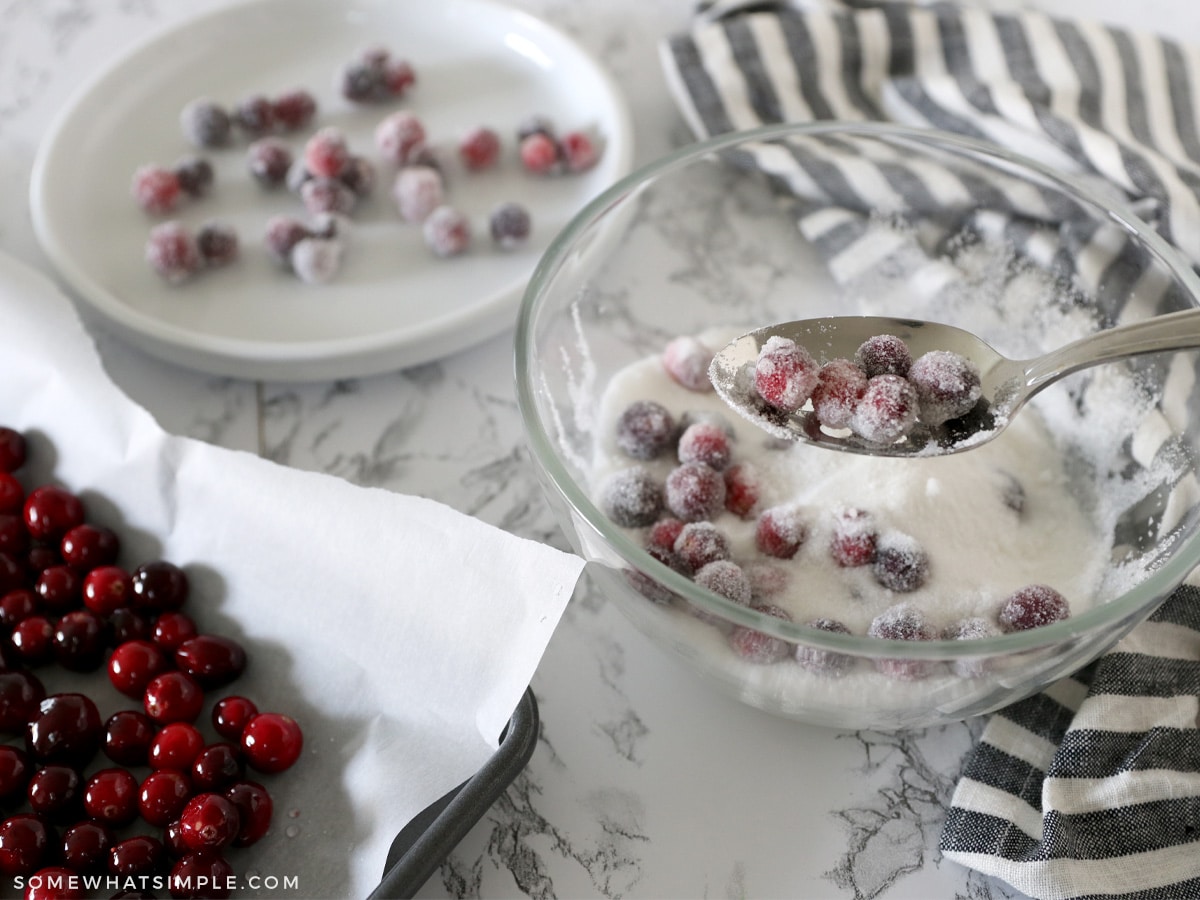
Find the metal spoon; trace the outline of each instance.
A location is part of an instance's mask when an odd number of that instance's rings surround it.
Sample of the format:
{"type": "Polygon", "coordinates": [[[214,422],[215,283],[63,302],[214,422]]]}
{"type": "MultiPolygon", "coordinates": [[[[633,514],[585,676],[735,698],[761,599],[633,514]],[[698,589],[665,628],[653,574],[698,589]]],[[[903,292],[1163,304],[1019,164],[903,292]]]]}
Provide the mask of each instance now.
{"type": "Polygon", "coordinates": [[[709,371],[714,388],[729,406],[774,436],[854,453],[898,457],[955,453],[978,447],[996,437],[1035,393],[1074,371],[1136,355],[1200,348],[1200,308],[1168,314],[1105,330],[1067,344],[1038,358],[1009,360],[972,333],[949,325],[917,320],[864,316],[828,317],[774,324],[738,337],[715,355],[709,371]],[[754,366],[761,347],[772,335],[791,339],[808,349],[819,362],[837,358],[853,359],[856,350],[868,337],[892,334],[906,341],[914,358],[932,349],[957,352],[975,363],[981,373],[981,400],[968,414],[933,428],[919,423],[908,435],[891,444],[872,443],[846,430],[831,430],[818,424],[810,404],[795,413],[784,413],[765,404],[754,388],[754,366]]]}

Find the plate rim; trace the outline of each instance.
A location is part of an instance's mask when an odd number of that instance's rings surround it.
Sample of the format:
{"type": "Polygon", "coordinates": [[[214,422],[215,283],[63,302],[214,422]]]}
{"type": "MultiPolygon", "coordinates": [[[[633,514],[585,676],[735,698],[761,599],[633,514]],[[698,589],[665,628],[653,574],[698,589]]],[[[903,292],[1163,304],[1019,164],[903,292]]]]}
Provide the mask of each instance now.
{"type": "MultiPolygon", "coordinates": [[[[514,326],[519,302],[537,263],[525,275],[481,295],[477,303],[408,326],[349,337],[276,342],[201,333],[164,321],[130,306],[80,265],[67,249],[47,206],[53,194],[48,177],[63,150],[60,136],[75,120],[78,110],[99,85],[181,30],[261,7],[284,6],[294,10],[295,0],[234,0],[156,28],[95,71],[71,92],[48,126],[38,146],[31,173],[29,201],[35,236],[78,308],[116,330],[123,337],[155,357],[220,376],[297,382],[369,376],[422,364],[469,347],[503,330],[506,322],[514,326]]],[[[595,76],[617,128],[605,134],[605,156],[612,156],[613,180],[618,180],[633,169],[633,121],[626,98],[608,69],[572,36],[538,16],[494,0],[441,0],[439,13],[454,6],[481,8],[519,24],[525,31],[541,34],[559,43],[595,76]]],[[[393,5],[382,0],[367,0],[368,5],[394,13],[393,5]]],[[[311,4],[348,9],[336,0],[306,0],[311,4]]]]}

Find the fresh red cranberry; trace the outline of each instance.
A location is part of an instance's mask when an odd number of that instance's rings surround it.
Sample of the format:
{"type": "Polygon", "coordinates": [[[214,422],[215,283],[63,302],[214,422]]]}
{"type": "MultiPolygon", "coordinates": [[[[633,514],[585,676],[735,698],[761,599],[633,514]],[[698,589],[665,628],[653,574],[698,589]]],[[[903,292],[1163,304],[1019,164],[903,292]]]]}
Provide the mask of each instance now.
{"type": "Polygon", "coordinates": [[[119,609],[128,606],[132,592],[132,578],[123,568],[113,565],[106,565],[91,569],[84,578],[82,589],[83,604],[96,614],[106,616],[119,609]]]}
{"type": "Polygon", "coordinates": [[[27,443],[23,434],[15,429],[5,426],[0,426],[0,472],[10,473],[22,468],[27,458],[27,443]]]}
{"type": "Polygon", "coordinates": [[[130,609],[126,608],[114,611],[108,618],[108,627],[110,639],[115,647],[129,641],[142,640],[150,640],[153,635],[153,626],[148,618],[130,609]]]}
{"type": "Polygon", "coordinates": [[[26,498],[23,512],[26,524],[31,536],[38,540],[58,542],[72,528],[83,523],[85,514],[82,502],[76,495],[62,488],[51,485],[43,485],[32,490],[26,498]]]}
{"type": "Polygon", "coordinates": [[[32,673],[20,670],[0,673],[0,732],[10,735],[23,734],[28,723],[38,712],[39,705],[46,696],[45,688],[39,679],[32,673]]]}
{"type": "Polygon", "coordinates": [[[808,528],[798,507],[778,506],[763,511],[758,518],[755,531],[755,542],[758,549],[766,555],[782,559],[792,559],[808,537],[808,528]]]}
{"type": "Polygon", "coordinates": [[[149,764],[156,769],[172,769],[185,772],[189,770],[205,746],[205,740],[198,728],[188,722],[173,722],[163,726],[154,739],[149,749],[149,764]]]}
{"type": "Polygon", "coordinates": [[[729,560],[716,560],[706,565],[695,574],[694,579],[696,584],[741,605],[750,605],[752,591],[749,580],[742,568],[729,560]]]}
{"type": "Polygon", "coordinates": [[[0,512],[13,515],[21,513],[25,499],[25,494],[23,486],[15,476],[7,472],[0,472],[0,512]]]}
{"type": "Polygon", "coordinates": [[[242,781],[225,788],[223,794],[239,811],[241,826],[234,842],[235,847],[246,847],[252,845],[265,836],[269,829],[273,811],[273,802],[267,789],[258,783],[250,781],[242,781]]]}
{"type": "Polygon", "coordinates": [[[689,390],[697,392],[712,392],[712,386],[708,372],[713,358],[714,352],[697,339],[689,336],[681,336],[672,340],[665,346],[661,356],[662,367],[674,381],[689,390]]]}
{"type": "Polygon", "coordinates": [[[108,856],[108,870],[110,874],[125,877],[148,876],[160,873],[165,867],[167,856],[163,843],[157,838],[149,835],[135,835],[118,842],[110,848],[108,856]]]}
{"type": "Polygon", "coordinates": [[[39,817],[32,814],[16,814],[0,823],[0,873],[8,877],[29,876],[51,860],[57,848],[57,834],[39,817]]]}
{"type": "Polygon", "coordinates": [[[929,576],[929,562],[928,557],[915,539],[899,532],[887,532],[877,537],[873,571],[876,581],[884,587],[897,592],[910,592],[918,589],[924,585],[929,576]]]}
{"type": "Polygon", "coordinates": [[[907,377],[912,361],[911,353],[906,343],[895,335],[882,334],[873,336],[862,343],[856,351],[854,361],[869,378],[884,374],[907,377]]]}
{"type": "Polygon", "coordinates": [[[684,525],[680,531],[673,548],[676,555],[687,567],[688,571],[694,572],[699,570],[709,563],[721,559],[728,559],[730,555],[730,545],[727,535],[710,522],[692,522],[684,525]]]}
{"type": "Polygon", "coordinates": [[[176,612],[166,612],[156,618],[152,632],[152,639],[164,652],[172,653],[186,641],[196,636],[198,632],[193,620],[185,614],[176,612]]]}
{"type": "Polygon", "coordinates": [[[46,821],[61,824],[72,823],[78,819],[83,783],[79,772],[70,766],[60,765],[45,765],[32,775],[27,788],[27,799],[33,812],[43,817],[46,821]]]}
{"type": "MultiPolygon", "coordinates": [[[[764,665],[781,661],[789,657],[793,651],[793,645],[781,639],[751,628],[739,625],[732,628],[729,637],[729,643],[734,652],[742,659],[748,662],[764,665]]],[[[753,607],[761,612],[787,621],[791,621],[791,615],[785,610],[777,606],[767,604],[753,607]]]]}
{"type": "Polygon", "coordinates": [[[867,386],[868,380],[864,372],[850,360],[838,358],[830,361],[821,366],[811,397],[815,417],[820,424],[833,429],[850,428],[854,412],[867,386]]]}
{"type": "Polygon", "coordinates": [[[97,872],[106,867],[108,851],[114,842],[114,838],[110,829],[100,823],[84,821],[70,827],[63,833],[61,853],[62,862],[72,870],[81,874],[97,872]]]}
{"type": "Polygon", "coordinates": [[[35,578],[42,572],[51,567],[63,564],[61,554],[55,545],[39,541],[34,543],[30,548],[26,556],[26,562],[29,570],[35,578]]]}
{"type": "Polygon", "coordinates": [[[30,586],[26,567],[20,562],[18,557],[0,550],[0,593],[6,593],[12,590],[23,588],[30,586]]]}
{"type": "Polygon", "coordinates": [[[138,566],[131,575],[133,597],[130,605],[136,610],[159,612],[178,610],[187,600],[189,592],[189,583],[186,573],[179,567],[167,561],[160,560],[138,566]]]}
{"type": "Polygon", "coordinates": [[[1063,595],[1051,587],[1039,583],[1023,587],[1013,593],[1003,602],[999,615],[999,621],[1006,631],[1021,631],[1043,626],[1068,618],[1070,613],[1068,601],[1063,595]]]}
{"type": "Polygon", "coordinates": [[[143,820],[154,826],[164,827],[179,817],[193,792],[193,787],[188,777],[183,772],[171,769],[158,769],[146,777],[139,788],[138,809],[143,820]]]}
{"type": "Polygon", "coordinates": [[[239,696],[228,696],[220,700],[214,705],[211,715],[212,724],[218,734],[230,741],[239,741],[246,725],[258,712],[256,705],[247,698],[239,696]]]}
{"type": "Polygon", "coordinates": [[[54,655],[54,644],[55,626],[49,619],[41,615],[34,615],[26,618],[14,626],[10,639],[11,644],[18,658],[26,665],[35,666],[50,662],[54,655]]]}
{"type": "Polygon", "coordinates": [[[276,773],[286,770],[299,759],[303,744],[303,736],[299,725],[289,716],[276,713],[260,713],[251,718],[241,736],[241,747],[248,764],[257,771],[265,773],[276,773]]]}
{"type": "Polygon", "coordinates": [[[499,158],[501,146],[499,135],[492,129],[485,127],[477,127],[468,132],[460,141],[458,149],[461,160],[467,169],[477,171],[486,169],[495,165],[499,158]]]}
{"type": "Polygon", "coordinates": [[[919,403],[915,389],[908,380],[898,375],[885,374],[875,376],[868,381],[867,386],[854,411],[850,425],[852,431],[868,441],[881,444],[893,443],[908,434],[916,423],[918,417],[919,403]]]}
{"type": "Polygon", "coordinates": [[[538,175],[551,175],[560,171],[562,163],[559,145],[552,137],[544,133],[532,133],[521,139],[519,146],[519,155],[523,166],[528,172],[538,175]]]}
{"type": "Polygon", "coordinates": [[[47,696],[40,703],[36,712],[27,725],[25,735],[27,748],[35,759],[45,764],[60,763],[82,768],[91,760],[100,746],[104,729],[95,703],[85,695],[76,693],[60,693],[47,696]]]}
{"type": "Polygon", "coordinates": [[[143,706],[148,716],[161,725],[177,722],[192,722],[199,716],[204,700],[203,690],[195,680],[184,672],[168,671],[153,678],[147,686],[143,699],[143,706]]]}
{"type": "Polygon", "coordinates": [[[682,463],[702,463],[717,471],[723,471],[728,467],[732,453],[728,435],[723,427],[710,422],[697,422],[688,426],[681,435],[677,447],[678,460],[682,463]]]}
{"type": "Polygon", "coordinates": [[[724,472],[725,488],[725,509],[743,519],[751,517],[760,496],[760,480],[757,471],[753,465],[748,463],[739,463],[731,466],[724,472]]]}
{"type": "Polygon", "coordinates": [[[14,512],[5,512],[0,509],[0,551],[8,554],[14,558],[18,558],[29,551],[30,544],[29,534],[19,511],[14,512]]]}
{"type": "Polygon", "coordinates": [[[175,651],[174,660],[177,667],[191,676],[205,689],[220,687],[238,678],[246,667],[246,653],[240,644],[226,637],[215,635],[199,635],[182,643],[175,651]]]}
{"type": "Polygon", "coordinates": [[[0,801],[8,802],[23,797],[34,770],[33,763],[25,751],[13,745],[0,745],[0,801]]]}
{"type": "Polygon", "coordinates": [[[236,885],[237,880],[232,866],[218,853],[211,851],[190,852],[177,861],[170,871],[168,882],[171,897],[177,900],[222,900],[229,897],[236,885]]]}
{"type": "Polygon", "coordinates": [[[622,412],[616,423],[616,442],[619,449],[632,458],[646,460],[657,458],[673,445],[676,439],[677,426],[674,418],[666,408],[655,401],[639,400],[632,403],[622,412]]]}
{"type": "Polygon", "coordinates": [[[242,779],[244,775],[244,764],[239,746],[231,743],[219,742],[204,748],[194,761],[191,771],[192,782],[196,789],[202,791],[218,791],[242,779]]]}
{"type": "Polygon", "coordinates": [[[759,396],[769,405],[784,412],[793,412],[801,407],[809,398],[817,382],[818,365],[806,348],[787,338],[772,335],[761,347],[755,364],[754,383],[759,396]]]}
{"type": "Polygon", "coordinates": [[[137,818],[139,787],[134,776],[125,768],[107,768],[94,773],[85,784],[83,798],[85,812],[94,820],[115,828],[128,824],[137,818]]]}
{"type": "Polygon", "coordinates": [[[981,395],[981,379],[978,367],[966,357],[951,351],[935,350],[923,354],[913,361],[907,377],[915,389],[919,404],[919,419],[927,425],[936,426],[963,415],[975,407],[981,395]]]}
{"type": "MultiPolygon", "coordinates": [[[[898,641],[923,641],[935,639],[936,635],[920,610],[908,604],[900,604],[886,610],[874,619],[868,629],[868,636],[876,638],[898,641]]],[[[902,680],[916,680],[927,677],[933,669],[933,663],[927,660],[904,658],[879,658],[874,660],[875,668],[885,675],[902,680]]]]}
{"type": "Polygon", "coordinates": [[[0,597],[0,628],[11,629],[21,620],[37,613],[40,609],[40,602],[34,592],[28,589],[18,589],[7,593],[0,597]]]}
{"type": "Polygon", "coordinates": [[[668,474],[664,486],[665,503],[668,510],[676,517],[686,522],[692,522],[713,519],[723,510],[725,502],[725,483],[722,474],[702,463],[691,462],[679,465],[668,474]]]}
{"type": "Polygon", "coordinates": [[[317,101],[309,91],[302,89],[294,89],[279,95],[273,100],[273,116],[277,126],[286,131],[298,131],[307,127],[312,120],[317,110],[317,101]]]}
{"type": "Polygon", "coordinates": [[[65,563],[80,571],[87,571],[100,566],[112,565],[116,560],[120,549],[119,537],[110,529],[102,526],[85,523],[72,528],[63,535],[60,546],[61,557],[65,563]]]}
{"type": "Polygon", "coordinates": [[[82,578],[76,570],[67,565],[54,565],[42,571],[35,582],[34,589],[44,607],[53,612],[62,613],[78,607],[81,599],[82,578]]]}
{"type": "Polygon", "coordinates": [[[600,504],[606,515],[616,524],[625,527],[639,527],[652,524],[658,517],[663,504],[663,486],[655,476],[642,466],[633,466],[611,473],[603,479],[599,487],[600,504]]]}
{"type": "Polygon", "coordinates": [[[102,665],[106,648],[106,631],[104,621],[96,614],[88,610],[74,610],[64,615],[56,626],[54,636],[55,660],[63,668],[77,672],[88,672],[96,670],[102,665]]]}
{"type": "Polygon", "coordinates": [[[160,647],[151,641],[143,640],[134,640],[123,643],[114,649],[108,660],[108,672],[109,680],[118,691],[130,697],[142,698],[150,681],[170,668],[168,660],[160,647]]]}
{"type": "Polygon", "coordinates": [[[593,167],[599,159],[599,152],[591,136],[581,131],[570,131],[563,134],[559,142],[559,151],[567,170],[572,173],[580,173],[593,167]]]}
{"type": "Polygon", "coordinates": [[[187,803],[179,817],[181,839],[192,851],[219,850],[232,844],[240,829],[240,815],[236,806],[221,794],[207,792],[192,797],[187,803]]]}
{"type": "Polygon", "coordinates": [[[877,532],[873,517],[865,511],[857,508],[844,508],[835,511],[833,533],[830,544],[830,555],[838,566],[848,568],[869,565],[874,562],[876,550],[877,532]]]}
{"type": "Polygon", "coordinates": [[[148,164],[140,167],[135,171],[132,181],[131,190],[136,202],[145,212],[156,215],[169,213],[176,207],[181,196],[181,188],[177,174],[169,168],[155,164],[148,164]]]}
{"type": "Polygon", "coordinates": [[[183,842],[178,819],[174,819],[163,828],[163,843],[169,855],[176,858],[182,857],[190,852],[188,848],[183,842]]]}
{"type": "Polygon", "coordinates": [[[115,763],[126,766],[142,766],[147,764],[151,745],[156,735],[156,727],[146,714],[132,710],[122,710],[113,714],[105,723],[104,746],[104,754],[115,763]]]}
{"type": "Polygon", "coordinates": [[[76,873],[69,868],[58,866],[48,866],[38,870],[28,877],[23,895],[23,900],[76,900],[85,896],[84,886],[76,873]]]}

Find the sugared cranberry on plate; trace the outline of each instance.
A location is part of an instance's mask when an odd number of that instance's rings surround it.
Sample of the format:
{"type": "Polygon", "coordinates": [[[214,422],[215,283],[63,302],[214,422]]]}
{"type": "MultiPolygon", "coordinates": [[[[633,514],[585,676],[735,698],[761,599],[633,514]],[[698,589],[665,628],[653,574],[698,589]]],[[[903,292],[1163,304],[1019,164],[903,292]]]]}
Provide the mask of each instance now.
{"type": "Polygon", "coordinates": [[[197,246],[205,266],[209,268],[218,268],[231,264],[240,255],[240,242],[237,232],[231,224],[215,220],[202,223],[196,234],[197,246]]]}
{"type": "Polygon", "coordinates": [[[265,96],[257,94],[245,97],[237,102],[232,112],[232,123],[242,130],[246,136],[253,139],[270,133],[276,125],[274,104],[265,96]]]}
{"type": "Polygon", "coordinates": [[[200,197],[208,192],[215,180],[215,173],[211,163],[207,159],[197,156],[188,156],[179,160],[174,164],[173,169],[181,190],[191,197],[200,197]]]}
{"type": "Polygon", "coordinates": [[[156,164],[148,164],[137,168],[132,179],[131,190],[135,201],[145,212],[156,215],[168,214],[177,206],[182,190],[178,176],[172,169],[156,164]]]}
{"type": "Polygon", "coordinates": [[[307,127],[311,122],[317,111],[317,102],[312,93],[304,89],[293,89],[276,96],[272,102],[274,122],[284,131],[298,131],[307,127]]]}
{"type": "Polygon", "coordinates": [[[493,241],[500,249],[508,251],[516,249],[525,243],[530,235],[532,223],[530,214],[525,206],[509,201],[500,204],[493,209],[489,217],[489,230],[493,241]]]}
{"type": "Polygon", "coordinates": [[[170,284],[180,284],[198,273],[203,268],[203,259],[195,235],[182,222],[171,221],[157,224],[149,233],[145,250],[145,258],[151,269],[170,284]]]}
{"type": "Polygon", "coordinates": [[[190,102],[181,111],[180,122],[185,138],[198,147],[209,148],[219,147],[228,143],[232,128],[232,121],[228,112],[225,108],[208,99],[201,98],[190,102]]]}
{"type": "Polygon", "coordinates": [[[575,173],[581,173],[593,167],[599,159],[599,151],[593,138],[584,131],[571,131],[563,134],[559,142],[559,151],[568,172],[575,173]]]}
{"type": "Polygon", "coordinates": [[[460,140],[458,150],[460,158],[467,169],[475,171],[483,170],[494,166],[499,159],[501,144],[499,136],[493,129],[481,126],[471,129],[460,140]]]}
{"type": "Polygon", "coordinates": [[[520,140],[519,147],[519,155],[523,167],[532,174],[543,175],[551,175],[561,171],[562,163],[559,145],[553,138],[546,134],[540,132],[531,134],[520,140]]]}
{"type": "Polygon", "coordinates": [[[470,245],[472,233],[469,219],[464,213],[452,206],[443,204],[432,211],[422,224],[422,233],[426,246],[437,256],[445,258],[460,255],[466,252],[470,245]]]}
{"type": "Polygon", "coordinates": [[[379,122],[374,132],[374,142],[379,153],[385,161],[401,166],[409,163],[413,155],[425,144],[426,130],[422,121],[415,115],[406,111],[399,111],[389,115],[379,122]]]}

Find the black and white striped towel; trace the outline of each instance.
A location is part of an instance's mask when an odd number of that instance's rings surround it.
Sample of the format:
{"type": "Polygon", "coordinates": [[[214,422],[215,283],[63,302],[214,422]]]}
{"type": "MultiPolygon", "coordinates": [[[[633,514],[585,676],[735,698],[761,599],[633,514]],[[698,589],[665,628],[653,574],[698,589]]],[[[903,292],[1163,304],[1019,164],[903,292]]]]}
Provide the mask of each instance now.
{"type": "MultiPolygon", "coordinates": [[[[945,130],[989,141],[1100,184],[1133,207],[1196,265],[1200,263],[1200,53],[1171,41],[1084,21],[1064,21],[1033,11],[1000,14],[946,3],[716,0],[701,4],[694,26],[662,44],[663,67],[682,112],[699,138],[788,120],[884,121],[945,130]]],[[[992,715],[956,789],[940,843],[945,857],[1006,881],[1037,898],[1200,899],[1200,589],[1185,584],[1150,618],[1092,665],[1039,694],[992,715]]],[[[1112,297],[1111,320],[1146,270],[1104,226],[1072,222],[1066,197],[1027,197],[961,171],[951,191],[905,159],[860,155],[817,142],[798,144],[786,155],[771,147],[733,161],[764,172],[797,202],[800,231],[823,252],[834,278],[846,282],[888,253],[866,222],[893,198],[925,204],[934,219],[948,192],[964,193],[975,229],[1000,231],[1025,253],[1112,297]]],[[[1170,297],[1139,284],[1138,296],[1157,310],[1171,307],[1170,297]]],[[[1196,372],[1186,365],[1177,378],[1195,398],[1196,372]]]]}

